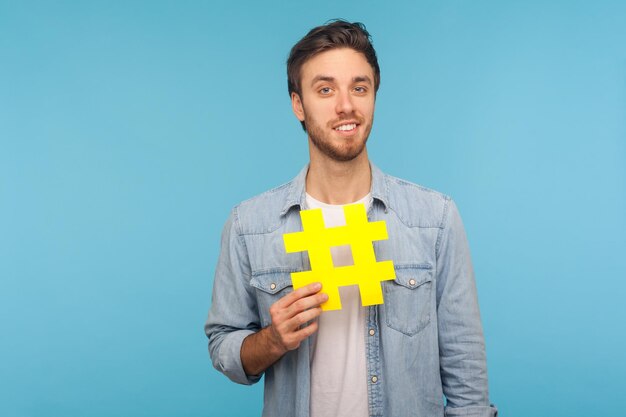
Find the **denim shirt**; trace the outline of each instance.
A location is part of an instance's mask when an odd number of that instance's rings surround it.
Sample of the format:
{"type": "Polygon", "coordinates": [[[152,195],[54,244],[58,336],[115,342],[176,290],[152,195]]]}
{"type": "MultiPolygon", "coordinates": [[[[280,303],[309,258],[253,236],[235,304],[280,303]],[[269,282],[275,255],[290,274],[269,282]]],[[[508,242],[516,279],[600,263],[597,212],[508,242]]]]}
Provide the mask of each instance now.
{"type": "MultiPolygon", "coordinates": [[[[393,260],[396,280],[382,281],[384,304],[366,307],[366,327],[362,330],[365,339],[370,416],[400,417],[405,416],[497,416],[497,410],[489,403],[485,349],[470,254],[463,226],[454,202],[447,196],[385,174],[372,164],[372,204],[367,214],[370,221],[385,220],[389,239],[373,242],[377,260],[393,260]]],[[[254,384],[262,375],[248,376],[243,369],[239,352],[244,338],[270,324],[269,306],[292,290],[290,272],[310,270],[307,252],[286,254],[282,234],[302,231],[299,212],[305,205],[305,178],[309,167],[305,167],[294,180],[241,203],[233,209],[223,231],[210,312],[205,326],[211,359],[215,368],[237,383],[254,384]]],[[[264,403],[263,416],[280,417],[309,416],[310,376],[310,339],[305,339],[298,349],[288,352],[265,372],[264,403]]]]}

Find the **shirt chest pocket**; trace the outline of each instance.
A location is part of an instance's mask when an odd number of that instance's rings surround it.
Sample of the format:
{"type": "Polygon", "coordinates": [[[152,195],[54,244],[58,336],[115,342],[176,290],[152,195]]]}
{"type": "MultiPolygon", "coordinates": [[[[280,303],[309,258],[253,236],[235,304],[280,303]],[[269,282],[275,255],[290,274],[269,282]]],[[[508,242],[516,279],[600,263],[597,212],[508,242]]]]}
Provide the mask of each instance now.
{"type": "Polygon", "coordinates": [[[409,336],[413,336],[420,332],[431,322],[431,310],[433,294],[432,289],[433,273],[431,264],[420,264],[415,266],[403,267],[396,267],[396,280],[384,282],[384,305],[386,326],[409,336]]]}
{"type": "Polygon", "coordinates": [[[269,308],[277,301],[293,290],[290,272],[269,272],[253,276],[249,284],[256,289],[257,301],[262,328],[268,326],[271,322],[269,308]]]}

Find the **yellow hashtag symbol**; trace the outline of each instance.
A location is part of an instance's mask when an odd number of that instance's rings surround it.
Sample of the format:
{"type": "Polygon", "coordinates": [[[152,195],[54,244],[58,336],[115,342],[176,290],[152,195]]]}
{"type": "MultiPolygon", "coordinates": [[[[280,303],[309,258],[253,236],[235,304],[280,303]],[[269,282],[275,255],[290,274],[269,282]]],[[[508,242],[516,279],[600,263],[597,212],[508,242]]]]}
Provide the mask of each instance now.
{"type": "Polygon", "coordinates": [[[365,206],[361,204],[344,206],[345,226],[325,228],[321,209],[304,210],[300,212],[303,226],[303,232],[289,233],[283,236],[287,253],[308,251],[312,271],[296,272],[291,274],[294,290],[313,282],[322,282],[322,291],[329,295],[328,301],[321,305],[323,311],[341,309],[339,290],[340,286],[358,285],[363,306],[383,304],[383,296],[380,282],[396,278],[392,261],[376,261],[372,241],[388,239],[385,221],[368,222],[365,206]],[[334,267],[331,254],[331,246],[351,245],[354,264],[349,266],[334,267]]]}

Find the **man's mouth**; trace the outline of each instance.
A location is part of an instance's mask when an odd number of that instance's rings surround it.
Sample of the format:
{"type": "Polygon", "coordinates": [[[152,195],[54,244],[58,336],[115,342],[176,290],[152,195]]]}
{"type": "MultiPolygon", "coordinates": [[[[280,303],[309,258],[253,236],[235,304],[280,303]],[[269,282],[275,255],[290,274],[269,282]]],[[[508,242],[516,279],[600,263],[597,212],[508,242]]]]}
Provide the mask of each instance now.
{"type": "Polygon", "coordinates": [[[356,123],[351,123],[347,124],[343,124],[338,126],[334,128],[337,132],[338,131],[348,132],[356,129],[357,125],[356,123]]]}

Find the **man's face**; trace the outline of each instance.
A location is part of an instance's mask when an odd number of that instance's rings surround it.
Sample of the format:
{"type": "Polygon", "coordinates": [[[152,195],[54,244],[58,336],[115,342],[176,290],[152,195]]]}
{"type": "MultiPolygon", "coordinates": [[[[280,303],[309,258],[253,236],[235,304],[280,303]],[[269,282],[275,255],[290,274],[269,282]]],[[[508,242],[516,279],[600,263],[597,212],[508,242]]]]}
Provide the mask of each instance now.
{"type": "Polygon", "coordinates": [[[350,48],[341,48],[322,52],[305,62],[301,70],[301,97],[292,92],[292,105],[294,112],[300,121],[304,121],[312,146],[312,152],[318,152],[336,161],[350,161],[360,155],[363,151],[372,126],[375,103],[374,76],[373,69],[362,54],[350,48]]]}

